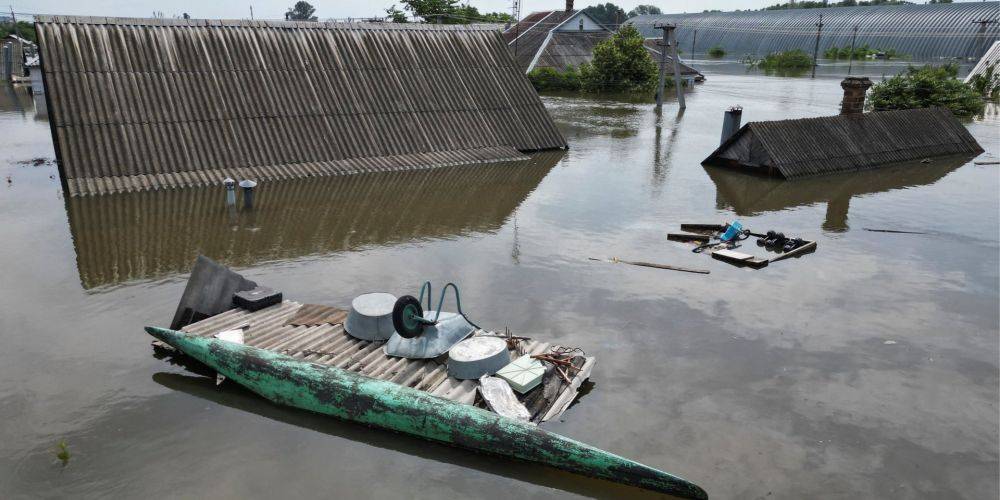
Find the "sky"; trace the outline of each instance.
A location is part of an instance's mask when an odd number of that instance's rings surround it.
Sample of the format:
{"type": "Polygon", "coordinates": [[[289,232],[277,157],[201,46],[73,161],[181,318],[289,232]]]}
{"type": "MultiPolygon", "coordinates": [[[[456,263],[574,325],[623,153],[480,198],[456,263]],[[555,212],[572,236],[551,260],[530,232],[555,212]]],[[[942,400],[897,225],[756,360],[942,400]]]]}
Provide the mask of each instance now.
{"type": "MultiPolygon", "coordinates": [[[[295,0],[83,0],[12,0],[0,4],[9,11],[9,6],[4,4],[12,4],[15,12],[50,14],[85,15],[131,17],[150,17],[154,11],[162,11],[167,18],[187,12],[194,18],[249,18],[251,4],[256,18],[280,19],[295,0]]],[[[667,13],[700,12],[706,9],[734,10],[739,9],[759,8],[777,3],[781,0],[621,0],[613,2],[627,11],[640,3],[656,5],[667,13]]],[[[383,16],[386,8],[399,1],[390,0],[312,0],[311,4],[316,8],[319,19],[378,16],[383,16]]],[[[522,0],[522,15],[535,11],[560,9],[565,7],[565,0],[522,0]]],[[[511,0],[467,0],[482,12],[499,11],[510,12],[511,0]]],[[[577,9],[609,0],[576,0],[577,9]]]]}

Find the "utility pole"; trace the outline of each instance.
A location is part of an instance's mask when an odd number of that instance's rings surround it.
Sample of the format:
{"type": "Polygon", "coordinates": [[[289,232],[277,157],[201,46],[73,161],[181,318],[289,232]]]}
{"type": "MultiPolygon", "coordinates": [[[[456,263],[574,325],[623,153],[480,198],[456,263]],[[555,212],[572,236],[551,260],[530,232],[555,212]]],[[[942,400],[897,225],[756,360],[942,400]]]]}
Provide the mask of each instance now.
{"type": "Polygon", "coordinates": [[[694,59],[695,55],[695,51],[697,35],[697,30],[693,30],[693,36],[691,54],[691,59],[694,59]]]}
{"type": "Polygon", "coordinates": [[[674,76],[675,88],[679,104],[679,109],[682,110],[686,108],[686,105],[682,85],[682,81],[680,77],[680,68],[679,57],[677,47],[677,41],[676,28],[672,27],[670,30],[670,40],[672,49],[674,72],[674,76]]]}
{"type": "Polygon", "coordinates": [[[817,32],[815,41],[814,50],[813,64],[812,71],[812,78],[815,78],[820,38],[823,25],[822,18],[822,14],[819,14],[819,22],[815,24],[817,28],[817,32]]]}
{"type": "Polygon", "coordinates": [[[851,51],[849,57],[849,63],[848,76],[850,76],[852,70],[853,58],[855,51],[855,46],[856,38],[858,30],[858,24],[853,27],[852,43],[851,46],[851,51]]]}
{"type": "Polygon", "coordinates": [[[253,5],[251,3],[250,8],[250,14],[251,20],[255,20],[254,19],[253,5]]]}
{"type": "Polygon", "coordinates": [[[658,29],[662,30],[661,54],[658,89],[656,105],[657,109],[661,109],[665,87],[666,63],[666,51],[668,46],[672,47],[673,67],[675,88],[680,109],[686,108],[680,77],[679,63],[678,61],[675,25],[667,24],[665,25],[655,25],[653,29],[658,29]]]}

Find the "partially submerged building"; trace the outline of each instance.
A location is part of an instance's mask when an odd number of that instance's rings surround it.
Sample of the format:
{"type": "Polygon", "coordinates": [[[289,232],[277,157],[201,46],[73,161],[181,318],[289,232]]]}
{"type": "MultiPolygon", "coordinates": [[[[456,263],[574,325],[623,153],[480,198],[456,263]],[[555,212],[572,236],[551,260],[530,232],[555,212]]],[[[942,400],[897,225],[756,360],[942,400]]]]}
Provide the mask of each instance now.
{"type": "Polygon", "coordinates": [[[28,81],[26,61],[30,58],[35,56],[36,52],[35,43],[14,34],[10,34],[0,40],[0,81],[12,83],[19,83],[28,81]]]}
{"type": "Polygon", "coordinates": [[[266,180],[525,159],[524,152],[566,147],[565,141],[525,76],[515,68],[499,33],[462,26],[36,16],[42,70],[60,173],[70,196],[221,183],[224,178],[266,180]]]}
{"type": "Polygon", "coordinates": [[[591,60],[594,46],[610,37],[613,32],[583,11],[573,9],[573,0],[567,0],[565,10],[556,10],[533,12],[503,32],[503,38],[517,65],[526,73],[536,68],[549,67],[562,71],[571,66],[576,67],[591,60]]]}
{"type": "Polygon", "coordinates": [[[850,77],[841,82],[845,92],[840,115],[823,117],[748,123],[724,141],[703,163],[744,169],[792,179],[832,173],[865,170],[912,160],[951,155],[975,155],[983,152],[982,148],[963,125],[945,108],[934,108],[863,112],[865,91],[873,84],[868,78],[850,77]]]}
{"type": "Polygon", "coordinates": [[[982,76],[992,69],[993,75],[1000,75],[1000,41],[995,41],[969,73],[964,80],[965,83],[969,83],[977,76],[982,76]]]}
{"type": "MultiPolygon", "coordinates": [[[[614,31],[600,23],[582,10],[573,10],[574,0],[566,0],[566,9],[534,12],[503,32],[503,37],[518,66],[526,73],[538,68],[552,68],[559,71],[564,71],[571,67],[578,68],[581,64],[592,62],[594,46],[612,37],[614,31]]],[[[687,65],[681,64],[681,73],[683,77],[700,81],[705,78],[698,71],[687,65]]],[[[661,60],[660,48],[653,43],[649,43],[645,46],[655,61],[661,60]]],[[[672,58],[667,56],[668,64],[672,64],[672,58]]]]}

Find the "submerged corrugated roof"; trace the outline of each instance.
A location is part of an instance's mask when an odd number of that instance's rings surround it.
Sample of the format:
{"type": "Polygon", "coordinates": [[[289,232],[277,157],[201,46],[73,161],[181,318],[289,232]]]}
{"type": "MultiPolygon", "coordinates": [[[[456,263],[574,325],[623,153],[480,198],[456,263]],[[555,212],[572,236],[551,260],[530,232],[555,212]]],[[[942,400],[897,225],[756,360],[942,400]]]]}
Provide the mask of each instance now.
{"type": "Polygon", "coordinates": [[[38,16],[36,22],[60,169],[72,194],[214,183],[231,174],[279,178],[517,158],[516,152],[564,147],[566,143],[526,78],[517,70],[497,32],[433,25],[150,19],[38,16]]]}
{"type": "Polygon", "coordinates": [[[946,108],[927,108],[775,121],[747,123],[704,161],[708,164],[724,164],[776,170],[785,178],[798,178],[837,172],[864,170],[899,162],[938,156],[961,154],[977,154],[984,151],[969,132],[946,108]]]}
{"type": "Polygon", "coordinates": [[[341,177],[307,178],[260,184],[255,192],[253,210],[224,206],[224,189],[217,186],[68,198],[66,209],[81,285],[86,289],[134,280],[151,279],[188,272],[193,258],[202,253],[232,267],[249,267],[264,261],[285,261],[309,256],[493,232],[498,231],[564,155],[561,150],[534,154],[524,162],[448,167],[429,170],[379,172],[341,177]]]}

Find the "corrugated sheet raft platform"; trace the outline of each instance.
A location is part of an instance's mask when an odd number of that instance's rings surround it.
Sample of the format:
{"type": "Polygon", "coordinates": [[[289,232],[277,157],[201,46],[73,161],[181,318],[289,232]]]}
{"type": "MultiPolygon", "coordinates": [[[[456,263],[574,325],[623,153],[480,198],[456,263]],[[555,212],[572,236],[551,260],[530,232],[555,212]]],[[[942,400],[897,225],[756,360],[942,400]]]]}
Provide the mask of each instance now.
{"type": "MultiPolygon", "coordinates": [[[[353,371],[363,375],[392,382],[465,404],[475,404],[478,380],[459,380],[449,376],[445,364],[435,359],[419,360],[386,356],[382,348],[385,343],[364,341],[353,338],[344,331],[342,324],[313,326],[293,326],[284,324],[303,306],[299,302],[287,301],[255,312],[234,309],[184,327],[182,331],[203,336],[210,336],[229,329],[250,325],[244,330],[245,344],[291,356],[295,358],[353,371]]],[[[596,359],[588,356],[586,362],[544,413],[541,422],[560,416],[575,398],[579,387],[589,376],[596,359]]],[[[551,344],[532,340],[521,343],[526,354],[539,354],[549,349],[551,344]]],[[[153,345],[164,347],[158,340],[153,345]]]]}
{"type": "Polygon", "coordinates": [[[139,19],[91,17],[36,16],[43,74],[60,171],[71,195],[211,184],[226,177],[271,179],[523,159],[519,152],[561,148],[567,145],[525,76],[518,69],[497,32],[453,26],[301,22],[139,19]]]}

